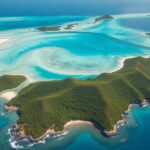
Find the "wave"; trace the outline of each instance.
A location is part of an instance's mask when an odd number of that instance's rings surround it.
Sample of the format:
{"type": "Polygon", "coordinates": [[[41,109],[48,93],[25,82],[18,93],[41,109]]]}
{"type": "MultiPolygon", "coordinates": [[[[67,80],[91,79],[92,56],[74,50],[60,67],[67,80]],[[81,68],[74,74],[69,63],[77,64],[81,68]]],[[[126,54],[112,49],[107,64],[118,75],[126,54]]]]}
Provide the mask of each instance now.
{"type": "Polygon", "coordinates": [[[21,145],[17,144],[17,141],[12,141],[11,143],[10,141],[10,146],[14,149],[22,149],[25,148],[21,145]]]}

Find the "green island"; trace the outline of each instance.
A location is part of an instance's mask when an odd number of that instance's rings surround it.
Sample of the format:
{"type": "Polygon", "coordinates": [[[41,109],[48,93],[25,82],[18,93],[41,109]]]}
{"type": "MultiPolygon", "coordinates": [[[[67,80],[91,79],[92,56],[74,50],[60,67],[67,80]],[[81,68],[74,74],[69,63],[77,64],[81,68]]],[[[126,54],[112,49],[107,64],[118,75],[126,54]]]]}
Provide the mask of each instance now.
{"type": "Polygon", "coordinates": [[[150,36],[150,32],[147,32],[146,35],[150,36]]]}
{"type": "Polygon", "coordinates": [[[75,25],[78,25],[78,23],[71,23],[73,24],[69,24],[63,29],[67,30],[71,30],[75,25]]]}
{"type": "Polygon", "coordinates": [[[112,73],[104,73],[92,79],[80,80],[70,78],[58,81],[42,81],[30,84],[19,92],[17,96],[7,103],[8,106],[16,106],[20,108],[17,110],[19,117],[19,119],[17,123],[19,131],[23,131],[27,135],[32,135],[33,138],[37,138],[43,135],[49,128],[53,129],[57,132],[63,130],[66,123],[71,120],[78,120],[89,121],[94,124],[95,127],[101,130],[105,130],[109,131],[113,129],[118,120],[122,120],[122,115],[128,108],[130,104],[141,104],[144,100],[150,98],[150,58],[136,57],[137,58],[127,59],[124,63],[124,67],[117,71],[112,73]]]}
{"type": "Polygon", "coordinates": [[[18,86],[27,79],[26,78],[26,77],[19,75],[2,75],[4,76],[0,76],[0,92],[4,91],[8,89],[16,88],[18,86]]]}
{"type": "Polygon", "coordinates": [[[109,20],[114,19],[112,16],[108,15],[103,15],[105,16],[100,16],[96,18],[95,19],[95,23],[96,23],[103,20],[109,20]]]}
{"type": "MultiPolygon", "coordinates": [[[[42,31],[54,31],[52,32],[56,31],[60,31],[61,30],[61,26],[41,26],[43,27],[38,27],[37,30],[42,31]]],[[[114,19],[112,16],[108,15],[103,15],[105,16],[100,16],[95,18],[94,23],[101,22],[99,21],[105,20],[109,20],[114,19]]],[[[72,23],[68,24],[66,27],[62,28],[66,30],[70,30],[76,25],[78,25],[78,23],[72,23]]]]}
{"type": "Polygon", "coordinates": [[[38,30],[43,31],[60,31],[61,27],[62,26],[45,26],[37,28],[38,30]]]}

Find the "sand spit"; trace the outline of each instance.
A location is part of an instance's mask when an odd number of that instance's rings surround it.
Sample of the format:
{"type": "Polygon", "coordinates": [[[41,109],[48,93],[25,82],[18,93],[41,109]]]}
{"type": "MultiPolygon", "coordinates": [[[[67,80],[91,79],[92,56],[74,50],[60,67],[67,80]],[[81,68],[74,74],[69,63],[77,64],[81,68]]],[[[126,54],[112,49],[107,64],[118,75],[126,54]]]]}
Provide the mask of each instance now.
{"type": "Polygon", "coordinates": [[[12,91],[8,91],[10,92],[5,92],[1,94],[0,93],[0,98],[2,98],[8,101],[9,101],[17,95],[18,94],[12,91]]]}
{"type": "Polygon", "coordinates": [[[0,39],[0,44],[5,42],[9,40],[7,39],[0,39]]]}

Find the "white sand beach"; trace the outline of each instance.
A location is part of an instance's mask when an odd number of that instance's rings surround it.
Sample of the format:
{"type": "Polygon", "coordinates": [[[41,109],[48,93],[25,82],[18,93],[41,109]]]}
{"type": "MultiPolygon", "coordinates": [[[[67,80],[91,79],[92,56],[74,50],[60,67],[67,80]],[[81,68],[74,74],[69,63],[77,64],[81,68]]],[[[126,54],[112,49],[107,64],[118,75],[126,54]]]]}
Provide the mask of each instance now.
{"type": "Polygon", "coordinates": [[[0,98],[7,99],[5,100],[9,101],[17,95],[18,94],[12,91],[8,91],[10,92],[5,92],[1,94],[0,93],[0,98]]]}
{"type": "MultiPolygon", "coordinates": [[[[138,56],[126,56],[128,57],[123,57],[119,59],[119,62],[118,67],[109,72],[110,73],[112,73],[121,69],[121,67],[122,69],[126,60],[131,59],[136,57],[138,56]]],[[[146,55],[148,56],[143,56],[141,57],[148,58],[150,57],[150,55],[146,55]]]]}
{"type": "Polygon", "coordinates": [[[68,122],[64,125],[64,129],[67,129],[74,126],[79,125],[86,125],[93,126],[93,124],[91,122],[79,120],[72,120],[68,122]]]}
{"type": "Polygon", "coordinates": [[[7,39],[0,39],[0,44],[5,42],[9,40],[7,39]]]}

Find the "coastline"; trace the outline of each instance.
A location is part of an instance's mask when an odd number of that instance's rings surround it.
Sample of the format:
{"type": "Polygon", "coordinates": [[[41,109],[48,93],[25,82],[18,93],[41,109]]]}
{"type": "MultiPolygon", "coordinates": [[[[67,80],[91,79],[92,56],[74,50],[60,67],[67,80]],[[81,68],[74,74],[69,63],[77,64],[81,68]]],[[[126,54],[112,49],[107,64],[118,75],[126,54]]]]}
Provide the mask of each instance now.
{"type": "MultiPolygon", "coordinates": [[[[124,118],[121,120],[117,121],[117,123],[115,124],[113,129],[109,131],[104,130],[96,128],[94,124],[92,122],[80,120],[71,120],[67,122],[64,126],[64,129],[61,131],[55,132],[54,129],[50,129],[50,128],[41,136],[35,139],[31,135],[27,135],[23,132],[25,131],[18,132],[16,131],[18,126],[17,124],[14,125],[12,129],[10,129],[10,135],[13,139],[14,141],[18,141],[26,139],[31,142],[33,143],[37,143],[42,140],[49,136],[54,137],[58,137],[63,134],[67,132],[67,130],[73,127],[80,126],[89,126],[93,127],[97,130],[100,131],[100,135],[101,134],[107,138],[109,138],[113,136],[117,136],[118,134],[118,129],[123,126],[127,124],[127,122],[124,118]]],[[[136,106],[141,107],[145,107],[150,103],[146,100],[143,100],[141,103],[137,104],[131,104],[129,105],[127,110],[122,114],[122,117],[129,115],[130,112],[132,107],[136,106]]],[[[17,111],[18,108],[14,106],[9,106],[11,107],[8,107],[10,111],[17,111]]]]}
{"type": "MultiPolygon", "coordinates": [[[[8,101],[9,101],[13,98],[17,96],[17,92],[14,91],[19,88],[25,84],[26,82],[30,82],[31,80],[31,78],[30,77],[26,75],[22,75],[23,76],[27,79],[21,83],[21,84],[14,88],[5,90],[1,92],[0,93],[0,98],[2,98],[8,101]]],[[[19,75],[21,74],[8,74],[11,75],[19,75]]]]}
{"type": "MultiPolygon", "coordinates": [[[[64,129],[61,131],[55,132],[55,130],[53,129],[49,129],[41,136],[35,139],[30,135],[28,135],[24,134],[24,131],[17,132],[17,128],[14,128],[12,129],[15,134],[13,135],[17,135],[17,139],[21,140],[23,139],[27,139],[32,142],[38,142],[38,141],[43,139],[44,138],[48,135],[53,136],[51,137],[56,136],[58,136],[63,133],[67,131],[67,129],[68,129],[75,126],[79,125],[83,125],[83,126],[87,125],[89,126],[93,126],[101,132],[101,134],[107,137],[110,137],[115,136],[119,133],[117,131],[119,127],[120,127],[126,124],[127,122],[123,119],[122,119],[118,121],[117,122],[114,126],[112,130],[108,131],[107,130],[99,129],[94,125],[94,123],[88,121],[78,120],[71,120],[67,122],[64,126],[64,129]]],[[[148,103],[148,101],[144,99],[141,103],[137,103],[129,104],[128,109],[123,112],[122,117],[126,115],[129,115],[130,110],[131,112],[131,107],[134,106],[145,107],[148,103]]],[[[134,58],[137,56],[132,56],[128,57],[125,57],[120,60],[121,64],[121,67],[120,65],[121,69],[124,65],[125,60],[132,58],[134,58]]],[[[15,110],[15,112],[18,108],[14,106],[7,107],[7,105],[6,104],[6,108],[11,111],[15,110]]],[[[149,58],[149,56],[141,56],[144,58],[149,58]]],[[[18,125],[16,123],[15,127],[18,125]]],[[[117,68],[118,71],[120,68],[117,68]]]]}
{"type": "MultiPolygon", "coordinates": [[[[118,62],[119,62],[117,67],[109,72],[110,73],[112,73],[119,70],[123,68],[124,66],[125,61],[129,59],[135,58],[138,56],[125,56],[127,57],[123,57],[118,60],[118,62]]],[[[140,57],[146,58],[149,58],[150,56],[150,55],[144,55],[140,57]]]]}
{"type": "Polygon", "coordinates": [[[0,39],[0,44],[4,43],[8,41],[8,39],[0,39]]]}
{"type": "Polygon", "coordinates": [[[0,94],[0,98],[2,98],[8,101],[9,101],[13,98],[17,96],[17,93],[12,91],[7,91],[9,92],[2,92],[4,93],[0,94]]]}

